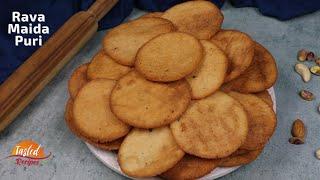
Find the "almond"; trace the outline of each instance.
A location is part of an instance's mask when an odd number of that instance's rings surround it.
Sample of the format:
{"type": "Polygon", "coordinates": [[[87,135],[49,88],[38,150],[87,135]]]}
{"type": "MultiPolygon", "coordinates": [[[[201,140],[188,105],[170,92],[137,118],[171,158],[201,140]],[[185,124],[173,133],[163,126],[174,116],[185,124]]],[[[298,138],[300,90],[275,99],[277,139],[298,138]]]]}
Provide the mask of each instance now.
{"type": "Polygon", "coordinates": [[[300,61],[306,61],[307,59],[307,55],[309,52],[307,50],[303,49],[299,51],[298,52],[297,59],[300,61]]]}
{"type": "Polygon", "coordinates": [[[294,121],[292,127],[291,133],[293,137],[296,137],[304,139],[305,135],[305,129],[306,131],[304,124],[302,120],[298,119],[294,121]]]}

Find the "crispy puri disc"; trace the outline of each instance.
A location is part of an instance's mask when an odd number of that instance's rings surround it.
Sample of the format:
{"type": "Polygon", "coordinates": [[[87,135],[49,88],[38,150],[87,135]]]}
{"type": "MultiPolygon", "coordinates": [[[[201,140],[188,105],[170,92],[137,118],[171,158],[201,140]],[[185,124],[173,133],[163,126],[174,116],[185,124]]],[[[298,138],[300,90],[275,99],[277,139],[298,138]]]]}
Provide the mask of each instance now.
{"type": "Polygon", "coordinates": [[[198,38],[199,39],[208,39],[220,30],[221,25],[223,20],[223,16],[221,12],[213,3],[206,1],[190,1],[188,2],[182,3],[172,7],[165,12],[162,17],[169,20],[175,24],[179,31],[189,33],[198,38]]]}
{"type": "Polygon", "coordinates": [[[82,64],[76,69],[75,70],[72,74],[68,82],[68,87],[69,93],[72,99],[74,99],[76,96],[79,90],[88,82],[87,77],[87,70],[88,64],[82,64]]]}
{"type": "Polygon", "coordinates": [[[146,78],[153,81],[160,81],[165,82],[178,80],[183,78],[189,74],[193,71],[199,66],[201,61],[203,57],[203,48],[199,40],[192,36],[188,34],[179,32],[173,32],[160,35],[146,43],[138,52],[137,54],[135,66],[137,70],[146,78]]]}
{"type": "Polygon", "coordinates": [[[257,93],[253,94],[260,98],[271,107],[273,108],[273,101],[270,94],[269,94],[267,90],[264,90],[264,91],[257,93]]]}
{"type": "Polygon", "coordinates": [[[97,79],[91,81],[84,86],[79,92],[74,101],[73,110],[73,114],[74,124],[77,130],[84,136],[92,141],[101,143],[108,142],[115,140],[126,135],[129,131],[129,126],[118,120],[113,114],[110,109],[109,102],[109,98],[111,91],[115,84],[114,80],[101,79],[97,79]]]}
{"type": "Polygon", "coordinates": [[[200,100],[192,102],[187,110],[178,121],[173,122],[170,127],[177,142],[184,151],[188,153],[199,157],[212,159],[226,157],[236,151],[244,142],[248,133],[248,127],[247,116],[245,111],[239,102],[238,102],[230,96],[222,92],[218,91],[212,95],[200,100]]]}
{"type": "Polygon", "coordinates": [[[102,143],[93,142],[91,141],[92,142],[89,141],[90,144],[94,146],[103,150],[110,151],[118,150],[120,147],[124,139],[124,137],[121,137],[121,138],[114,140],[110,142],[102,143]]]}
{"type": "Polygon", "coordinates": [[[204,176],[209,173],[218,166],[218,161],[209,159],[198,158],[198,157],[186,154],[175,166],[160,175],[162,178],[170,180],[178,180],[195,179],[204,176]]]}
{"type": "Polygon", "coordinates": [[[214,43],[220,47],[226,54],[230,62],[229,61],[229,66],[227,76],[225,79],[225,82],[228,82],[237,77],[241,74],[244,73],[251,63],[254,55],[254,43],[248,35],[242,32],[234,30],[221,30],[211,39],[213,43],[214,43]]]}
{"type": "Polygon", "coordinates": [[[262,91],[267,89],[273,86],[273,85],[276,81],[277,77],[277,69],[275,61],[273,57],[270,52],[261,45],[257,43],[255,43],[255,51],[253,61],[252,63],[246,71],[246,72],[237,78],[231,81],[224,85],[223,86],[224,89],[227,89],[245,93],[254,93],[262,91]]]}
{"type": "Polygon", "coordinates": [[[223,84],[224,80],[228,66],[228,60],[223,51],[215,45],[209,41],[205,40],[201,40],[202,45],[204,48],[205,53],[202,64],[191,74],[186,78],[191,87],[192,91],[192,99],[200,99],[205,97],[211,94],[219,88],[223,84]]]}
{"type": "Polygon", "coordinates": [[[110,142],[102,143],[93,142],[93,141],[83,136],[77,131],[76,126],[74,126],[73,117],[73,110],[72,112],[73,104],[73,100],[71,99],[70,98],[67,102],[66,106],[65,115],[65,120],[67,125],[72,132],[81,139],[89,143],[98,148],[105,150],[118,150],[123,140],[123,138],[120,138],[110,142]]]}
{"type": "Polygon", "coordinates": [[[243,94],[235,92],[229,92],[228,94],[237,100],[243,106],[247,113],[248,117],[249,130],[248,135],[244,143],[240,148],[250,150],[255,150],[263,148],[264,146],[272,135],[275,129],[276,125],[276,116],[274,112],[271,107],[262,100],[254,95],[248,94],[243,94]]]}
{"type": "Polygon", "coordinates": [[[118,155],[118,161],[122,171],[126,174],[133,177],[149,177],[158,175],[166,171],[175,165],[178,161],[182,159],[184,155],[184,153],[179,147],[176,143],[169,128],[167,127],[163,127],[151,130],[134,129],[127,135],[122,144],[119,150],[118,155]]]}
{"type": "Polygon", "coordinates": [[[114,80],[117,80],[125,74],[129,72],[131,68],[126,66],[121,65],[115,62],[113,62],[115,61],[103,52],[105,51],[99,51],[93,58],[88,67],[87,73],[87,77],[90,79],[97,79],[102,78],[114,80]]]}
{"type": "Polygon", "coordinates": [[[162,126],[170,123],[178,118],[187,108],[190,102],[191,96],[190,87],[188,83],[184,80],[177,81],[172,83],[158,83],[146,80],[140,75],[136,71],[132,71],[120,79],[111,93],[111,110],[119,119],[126,123],[135,127],[144,128],[153,128],[162,126]]]}
{"type": "Polygon", "coordinates": [[[225,158],[220,159],[218,163],[219,165],[217,166],[222,167],[231,167],[243,165],[248,164],[255,160],[260,155],[263,150],[264,149],[260,149],[258,150],[250,151],[246,153],[238,154],[232,154],[232,155],[225,158]]]}
{"type": "Polygon", "coordinates": [[[174,31],[175,29],[174,25],[169,21],[165,19],[159,18],[139,18],[135,20],[124,23],[114,28],[109,32],[108,32],[103,41],[103,46],[106,53],[118,63],[123,65],[132,66],[134,63],[136,54],[139,48],[148,41],[153,38],[160,34],[174,31]]]}
{"type": "Polygon", "coordinates": [[[249,152],[250,152],[250,150],[242,149],[238,149],[238,150],[231,154],[229,157],[232,156],[240,155],[245,154],[249,152]]]}
{"type": "Polygon", "coordinates": [[[139,17],[139,18],[152,17],[158,17],[159,18],[165,13],[161,12],[150,12],[152,13],[147,13],[139,17]]]}

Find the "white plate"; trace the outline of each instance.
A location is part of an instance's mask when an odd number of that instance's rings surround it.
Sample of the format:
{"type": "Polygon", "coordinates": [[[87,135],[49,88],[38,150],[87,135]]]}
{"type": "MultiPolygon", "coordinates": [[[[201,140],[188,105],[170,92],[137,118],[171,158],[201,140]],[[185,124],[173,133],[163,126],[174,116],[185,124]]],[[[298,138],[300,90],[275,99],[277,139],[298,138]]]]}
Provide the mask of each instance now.
{"type": "MultiPolygon", "coordinates": [[[[114,171],[122,175],[132,179],[137,179],[129,177],[122,172],[117,161],[117,157],[116,153],[109,151],[105,151],[100,149],[93,146],[88,143],[86,143],[86,144],[90,150],[101,162],[114,171]]],[[[219,178],[232,172],[239,168],[241,166],[236,166],[238,167],[222,168],[216,168],[209,174],[199,179],[202,180],[206,180],[219,178]]],[[[275,94],[273,86],[272,88],[268,89],[268,91],[272,98],[273,102],[273,108],[276,113],[276,99],[275,94]]],[[[152,180],[159,180],[160,178],[155,177],[153,178],[145,178],[143,179],[152,180]]]]}

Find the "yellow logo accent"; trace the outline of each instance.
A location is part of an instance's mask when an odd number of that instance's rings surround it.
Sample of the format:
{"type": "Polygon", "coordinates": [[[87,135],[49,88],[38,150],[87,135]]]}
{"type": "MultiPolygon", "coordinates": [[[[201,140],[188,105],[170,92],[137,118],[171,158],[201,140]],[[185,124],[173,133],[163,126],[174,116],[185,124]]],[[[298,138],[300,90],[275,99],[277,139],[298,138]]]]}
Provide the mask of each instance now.
{"type": "Polygon", "coordinates": [[[11,155],[7,157],[16,157],[16,164],[19,165],[29,165],[27,166],[35,165],[39,165],[39,161],[47,158],[50,157],[51,153],[50,153],[47,155],[45,154],[44,149],[44,147],[40,146],[42,145],[32,140],[22,140],[13,147],[11,151],[11,155]]]}

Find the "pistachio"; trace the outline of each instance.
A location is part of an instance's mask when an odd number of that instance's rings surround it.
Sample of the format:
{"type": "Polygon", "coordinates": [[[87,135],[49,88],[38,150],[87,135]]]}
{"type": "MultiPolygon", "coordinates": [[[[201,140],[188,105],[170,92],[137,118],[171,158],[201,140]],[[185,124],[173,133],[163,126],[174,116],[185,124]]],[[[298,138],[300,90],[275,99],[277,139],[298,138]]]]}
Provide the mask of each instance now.
{"type": "Polygon", "coordinates": [[[311,61],[315,60],[315,54],[312,52],[308,52],[307,55],[306,59],[309,61],[311,61]]]}
{"type": "Polygon", "coordinates": [[[301,98],[307,101],[311,101],[314,100],[315,97],[314,96],[312,92],[305,90],[301,90],[299,94],[301,98]]]}
{"type": "Polygon", "coordinates": [[[290,143],[293,144],[297,145],[304,144],[304,139],[297,137],[291,137],[289,140],[290,143]]]}
{"type": "Polygon", "coordinates": [[[315,155],[317,158],[318,159],[320,160],[320,148],[316,150],[315,155]]]}
{"type": "Polygon", "coordinates": [[[316,64],[320,66],[320,57],[317,57],[315,61],[316,64]]]}
{"type": "Polygon", "coordinates": [[[302,49],[298,51],[297,58],[298,60],[304,62],[302,61],[306,61],[307,57],[308,51],[304,49],[302,49]]]}
{"type": "Polygon", "coordinates": [[[311,81],[310,80],[311,78],[311,74],[309,69],[306,65],[299,63],[295,65],[295,69],[297,73],[301,76],[304,81],[305,82],[311,81]]]}
{"type": "Polygon", "coordinates": [[[310,72],[315,75],[320,76],[320,66],[313,66],[310,68],[310,72]]]}
{"type": "Polygon", "coordinates": [[[302,120],[298,119],[296,119],[293,123],[291,133],[293,137],[298,137],[304,139],[305,137],[305,126],[302,120]]]}

